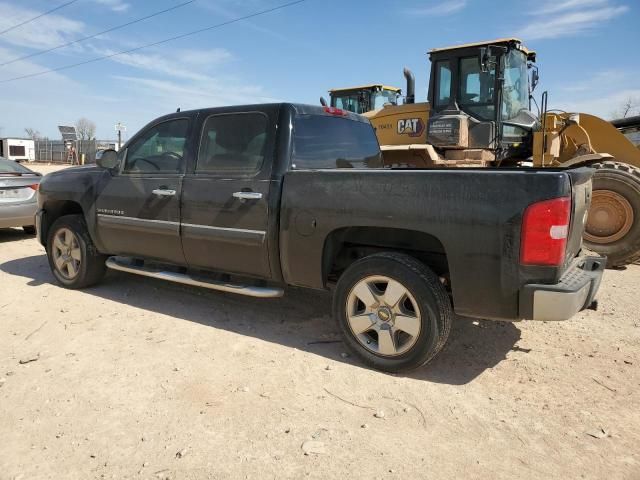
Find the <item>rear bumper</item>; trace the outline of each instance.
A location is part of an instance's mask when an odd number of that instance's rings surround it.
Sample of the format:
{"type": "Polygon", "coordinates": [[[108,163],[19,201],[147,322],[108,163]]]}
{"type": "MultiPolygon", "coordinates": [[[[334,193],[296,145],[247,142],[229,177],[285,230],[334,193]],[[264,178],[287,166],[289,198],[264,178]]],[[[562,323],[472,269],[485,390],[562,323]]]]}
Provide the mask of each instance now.
{"type": "Polygon", "coordinates": [[[588,307],[594,302],[606,264],[606,257],[584,256],[578,258],[560,279],[559,283],[550,285],[544,284],[528,284],[521,289],[519,297],[519,305],[520,317],[523,319],[549,321],[567,320],[580,311],[588,307]]]}
{"type": "Polygon", "coordinates": [[[37,203],[35,202],[22,203],[13,205],[9,204],[4,204],[0,205],[0,228],[5,228],[27,226],[33,226],[35,221],[34,218],[37,208],[37,203]]]}

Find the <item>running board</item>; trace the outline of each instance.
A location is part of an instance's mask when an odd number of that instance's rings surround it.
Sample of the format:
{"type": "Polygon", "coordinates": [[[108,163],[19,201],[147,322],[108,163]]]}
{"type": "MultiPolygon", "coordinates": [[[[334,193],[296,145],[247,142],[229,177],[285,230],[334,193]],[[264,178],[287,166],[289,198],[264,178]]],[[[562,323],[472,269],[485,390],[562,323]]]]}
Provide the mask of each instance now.
{"type": "Polygon", "coordinates": [[[220,282],[213,280],[198,279],[186,274],[163,270],[153,270],[131,264],[122,257],[109,257],[106,261],[106,266],[111,269],[144,276],[188,285],[196,286],[226,292],[239,294],[247,296],[263,298],[274,298],[284,296],[284,291],[282,288],[274,287],[263,287],[242,285],[220,282]]]}

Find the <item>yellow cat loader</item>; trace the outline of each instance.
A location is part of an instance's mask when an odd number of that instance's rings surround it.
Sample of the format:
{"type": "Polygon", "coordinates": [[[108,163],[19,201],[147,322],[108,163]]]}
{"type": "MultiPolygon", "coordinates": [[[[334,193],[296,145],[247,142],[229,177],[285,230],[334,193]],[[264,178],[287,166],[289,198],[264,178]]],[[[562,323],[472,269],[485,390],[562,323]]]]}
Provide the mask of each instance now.
{"type": "MultiPolygon", "coordinates": [[[[589,165],[597,169],[593,181],[593,192],[584,239],[586,248],[608,256],[609,266],[622,266],[640,259],[640,150],[611,123],[589,114],[557,111],[547,109],[547,92],[543,93],[538,113],[532,113],[532,93],[539,79],[535,52],[528,49],[516,37],[435,49],[429,52],[431,67],[427,102],[414,103],[415,82],[412,73],[405,68],[407,84],[404,104],[398,104],[399,90],[394,98],[367,112],[367,103],[359,110],[369,118],[376,130],[386,164],[395,167],[538,167],[559,168],[589,165]]],[[[331,90],[331,107],[350,109],[343,99],[345,94],[366,96],[368,86],[331,90]]]]}

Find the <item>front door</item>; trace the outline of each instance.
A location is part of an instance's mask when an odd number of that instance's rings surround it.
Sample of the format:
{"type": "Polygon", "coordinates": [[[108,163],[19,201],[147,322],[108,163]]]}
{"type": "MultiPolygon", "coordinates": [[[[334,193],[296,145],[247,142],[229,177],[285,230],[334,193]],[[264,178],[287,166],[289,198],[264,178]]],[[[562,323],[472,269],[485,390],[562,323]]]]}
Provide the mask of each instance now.
{"type": "Polygon", "coordinates": [[[269,130],[269,125],[274,126],[276,112],[260,112],[253,111],[209,115],[203,120],[198,157],[192,172],[185,175],[183,187],[182,222],[182,241],[187,263],[192,267],[249,275],[264,278],[270,278],[268,247],[268,233],[270,178],[275,132],[269,130]]]}
{"type": "Polygon", "coordinates": [[[111,254],[148,258],[179,264],[185,264],[180,237],[180,200],[187,154],[186,143],[190,122],[189,118],[176,118],[156,124],[139,133],[121,154],[124,160],[119,172],[113,175],[99,194],[96,203],[98,235],[103,246],[111,254]]]}

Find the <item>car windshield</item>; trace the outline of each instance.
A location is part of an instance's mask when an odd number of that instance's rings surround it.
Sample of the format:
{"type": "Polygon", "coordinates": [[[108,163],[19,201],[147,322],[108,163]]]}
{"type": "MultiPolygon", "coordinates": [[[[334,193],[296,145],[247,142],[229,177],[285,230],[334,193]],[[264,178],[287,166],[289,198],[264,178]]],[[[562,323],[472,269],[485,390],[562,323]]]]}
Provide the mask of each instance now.
{"type": "Polygon", "coordinates": [[[509,120],[514,118],[523,110],[527,110],[529,98],[527,68],[527,60],[524,53],[513,48],[509,53],[503,56],[504,85],[503,89],[502,108],[502,114],[503,120],[509,120]]]}
{"type": "Polygon", "coordinates": [[[36,173],[14,161],[8,160],[3,157],[0,157],[0,175],[3,174],[17,175],[26,174],[34,174],[36,173]]]}

